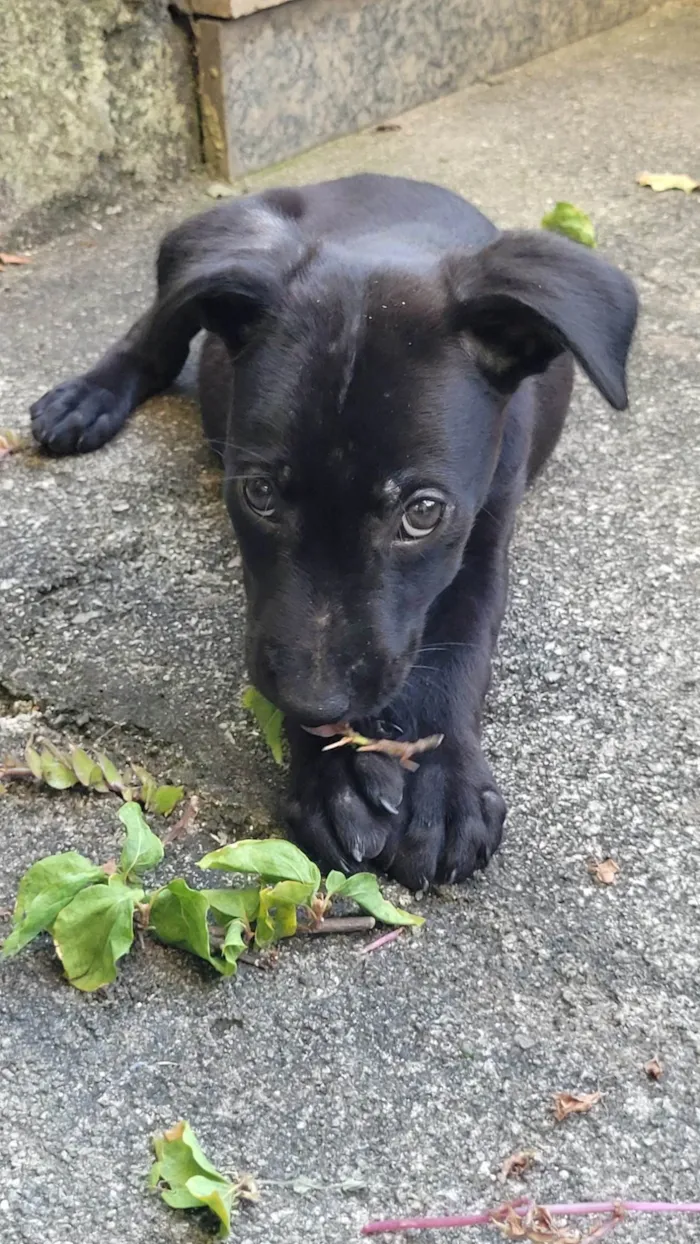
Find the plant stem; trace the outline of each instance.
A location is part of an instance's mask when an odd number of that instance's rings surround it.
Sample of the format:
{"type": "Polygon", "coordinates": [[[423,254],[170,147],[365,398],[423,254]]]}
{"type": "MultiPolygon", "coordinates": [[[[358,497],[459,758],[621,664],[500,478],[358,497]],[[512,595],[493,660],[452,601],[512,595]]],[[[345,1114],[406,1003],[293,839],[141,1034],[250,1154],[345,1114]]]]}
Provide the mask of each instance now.
{"type": "Polygon", "coordinates": [[[363,955],[374,951],[397,940],[403,934],[404,930],[402,927],[397,927],[375,939],[361,948],[358,953],[363,955]]]}
{"type": "MultiPolygon", "coordinates": [[[[624,1213],[663,1214],[700,1214],[700,1202],[681,1203],[646,1201],[610,1201],[549,1205],[543,1207],[552,1216],[571,1216],[624,1213]]],[[[495,1210],[458,1216],[378,1221],[367,1224],[361,1230],[362,1235],[390,1233],[414,1229],[439,1229],[485,1225],[500,1221],[509,1208],[521,1209],[532,1204],[521,1200],[495,1210]]]]}
{"type": "Polygon", "coordinates": [[[317,926],[304,931],[314,934],[353,933],[372,930],[375,926],[375,918],[371,916],[350,916],[348,917],[329,917],[321,920],[317,926]]]}

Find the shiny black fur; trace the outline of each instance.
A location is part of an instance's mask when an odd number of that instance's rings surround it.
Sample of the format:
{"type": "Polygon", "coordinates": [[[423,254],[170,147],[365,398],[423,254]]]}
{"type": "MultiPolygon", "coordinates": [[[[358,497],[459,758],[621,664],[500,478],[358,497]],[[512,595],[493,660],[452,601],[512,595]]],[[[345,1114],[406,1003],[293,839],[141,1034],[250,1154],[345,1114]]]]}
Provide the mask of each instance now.
{"type": "Polygon", "coordinates": [[[208,330],[199,374],[205,432],[224,462],[226,500],[242,553],[248,599],[247,655],[252,679],[286,713],[292,760],[289,823],[298,842],[326,866],[378,866],[415,889],[437,880],[462,880],[486,863],[500,842],[506,809],[480,746],[480,718],[506,595],[508,550],[518,503],[559,437],[570,397],[574,357],[606,399],[619,410],[626,405],[625,365],[638,309],[634,289],[623,274],[583,247],[546,233],[500,233],[476,209],[445,189],[401,179],[361,176],[300,189],[283,189],[227,203],[181,225],[164,239],[158,259],[158,294],[152,309],[87,374],[48,393],[32,409],[34,435],[53,454],[94,450],[115,435],[136,405],[173,382],[200,327],[208,330]],[[394,760],[346,749],[323,754],[321,741],[301,728],[349,719],[368,735],[412,739],[439,732],[445,741],[409,774],[394,760]],[[397,539],[408,497],[426,487],[443,500],[443,518],[433,534],[418,540],[397,539]],[[275,515],[256,515],[245,498],[263,477],[273,492],[275,515]]]}

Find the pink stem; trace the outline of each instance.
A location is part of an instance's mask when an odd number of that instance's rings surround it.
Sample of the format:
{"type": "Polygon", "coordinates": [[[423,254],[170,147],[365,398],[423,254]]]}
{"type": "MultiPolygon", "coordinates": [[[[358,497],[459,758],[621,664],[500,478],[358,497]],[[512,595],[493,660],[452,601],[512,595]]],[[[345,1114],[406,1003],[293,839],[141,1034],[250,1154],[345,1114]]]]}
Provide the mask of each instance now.
{"type": "MultiPolygon", "coordinates": [[[[682,1203],[643,1201],[614,1201],[548,1205],[544,1207],[552,1216],[569,1216],[625,1212],[651,1214],[700,1214],[700,1202],[682,1203]]],[[[367,1224],[361,1230],[362,1235],[397,1232],[412,1229],[441,1229],[455,1227],[466,1227],[489,1224],[502,1218],[508,1208],[519,1209],[532,1203],[528,1201],[517,1201],[511,1205],[495,1210],[459,1216],[380,1221],[367,1224]]]]}
{"type": "Polygon", "coordinates": [[[370,942],[359,950],[358,954],[366,954],[376,950],[388,944],[397,940],[403,933],[403,928],[399,927],[384,934],[370,942]]]}

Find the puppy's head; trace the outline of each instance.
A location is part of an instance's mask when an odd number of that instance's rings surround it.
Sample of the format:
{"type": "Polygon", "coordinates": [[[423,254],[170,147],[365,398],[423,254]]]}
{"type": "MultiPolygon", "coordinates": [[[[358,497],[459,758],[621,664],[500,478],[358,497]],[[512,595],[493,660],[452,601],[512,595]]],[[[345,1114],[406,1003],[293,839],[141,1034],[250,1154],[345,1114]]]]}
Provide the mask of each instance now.
{"type": "Polygon", "coordinates": [[[249,608],[247,655],[253,682],[283,711],[304,724],[315,725],[369,715],[383,708],[402,685],[419,651],[428,613],[458,572],[474,519],[486,500],[499,453],[508,400],[526,377],[542,371],[564,350],[571,350],[605,397],[617,408],[625,407],[625,362],[637,312],[634,292],[627,278],[582,248],[542,234],[504,234],[482,251],[440,258],[417,251],[384,251],[329,244],[308,248],[293,223],[280,221],[281,234],[263,262],[230,263],[214,294],[198,292],[200,321],[223,338],[236,359],[234,407],[230,415],[225,456],[227,503],[242,552],[249,608]]]}

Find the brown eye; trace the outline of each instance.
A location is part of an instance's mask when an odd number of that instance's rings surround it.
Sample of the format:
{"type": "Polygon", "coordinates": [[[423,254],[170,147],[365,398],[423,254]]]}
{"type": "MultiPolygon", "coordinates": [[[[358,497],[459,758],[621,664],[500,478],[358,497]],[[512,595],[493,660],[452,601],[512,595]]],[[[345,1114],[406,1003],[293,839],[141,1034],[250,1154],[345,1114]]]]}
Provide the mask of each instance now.
{"type": "Polygon", "coordinates": [[[276,491],[272,482],[264,476],[247,478],[243,484],[242,491],[245,500],[251,510],[261,517],[270,518],[274,517],[276,510],[276,491]]]}
{"type": "Polygon", "coordinates": [[[401,520],[398,537],[401,540],[419,540],[429,535],[437,528],[443,517],[446,507],[443,501],[431,495],[423,495],[415,498],[407,504],[401,520]]]}

